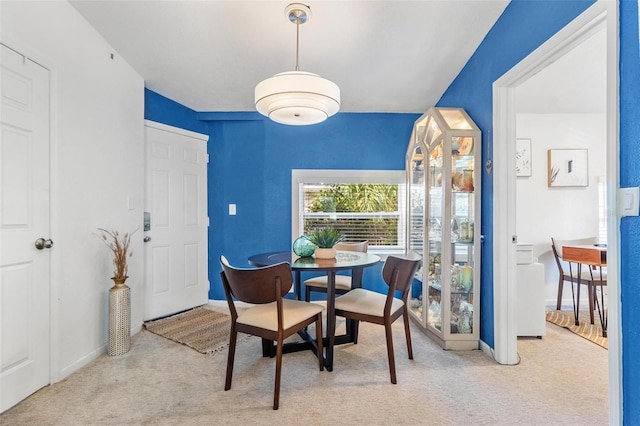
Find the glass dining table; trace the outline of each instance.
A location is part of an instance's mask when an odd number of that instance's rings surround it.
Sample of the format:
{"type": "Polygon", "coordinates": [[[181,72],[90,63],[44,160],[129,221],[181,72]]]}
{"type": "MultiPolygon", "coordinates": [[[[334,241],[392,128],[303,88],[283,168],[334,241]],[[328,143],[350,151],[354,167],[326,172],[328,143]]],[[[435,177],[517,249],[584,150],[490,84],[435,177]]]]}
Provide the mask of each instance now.
{"type": "MultiPolygon", "coordinates": [[[[373,254],[349,251],[337,251],[336,257],[332,259],[317,259],[313,257],[300,257],[292,252],[285,251],[256,254],[249,257],[248,262],[255,266],[267,266],[283,262],[289,263],[293,272],[295,297],[301,300],[301,272],[325,272],[328,278],[327,283],[327,314],[326,337],[323,343],[325,349],[324,360],[325,366],[328,371],[333,371],[334,345],[339,344],[350,343],[354,342],[357,336],[358,325],[356,321],[352,321],[347,324],[347,334],[339,336],[335,335],[336,327],[335,304],[335,277],[337,271],[346,270],[351,270],[353,288],[361,287],[364,268],[373,266],[380,262],[380,257],[373,254]]],[[[283,349],[285,353],[311,349],[318,357],[323,355],[317,353],[317,346],[313,338],[305,331],[300,331],[303,341],[287,343],[283,349]]],[[[263,356],[273,356],[275,351],[273,342],[263,340],[263,356]]]]}

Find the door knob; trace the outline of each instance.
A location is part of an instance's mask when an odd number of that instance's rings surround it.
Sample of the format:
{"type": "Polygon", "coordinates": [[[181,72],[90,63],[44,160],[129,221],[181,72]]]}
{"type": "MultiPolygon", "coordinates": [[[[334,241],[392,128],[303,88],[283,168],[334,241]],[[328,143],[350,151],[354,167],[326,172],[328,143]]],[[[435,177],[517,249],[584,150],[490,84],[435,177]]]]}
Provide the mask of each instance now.
{"type": "Polygon", "coordinates": [[[38,250],[42,250],[46,248],[48,249],[52,247],[54,242],[50,239],[38,238],[35,242],[35,246],[38,250]]]}

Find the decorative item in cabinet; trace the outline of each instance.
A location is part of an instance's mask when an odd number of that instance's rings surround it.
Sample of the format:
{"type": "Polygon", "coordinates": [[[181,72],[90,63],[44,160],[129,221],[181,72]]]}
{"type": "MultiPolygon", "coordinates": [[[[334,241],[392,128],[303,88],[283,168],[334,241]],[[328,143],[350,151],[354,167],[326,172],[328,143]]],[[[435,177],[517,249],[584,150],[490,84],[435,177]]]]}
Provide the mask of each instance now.
{"type": "Polygon", "coordinates": [[[479,345],[480,253],[481,132],[462,108],[431,108],[415,122],[406,157],[408,211],[407,249],[421,253],[424,263],[416,274],[411,293],[410,316],[428,336],[445,349],[460,350],[477,349],[479,345]]]}

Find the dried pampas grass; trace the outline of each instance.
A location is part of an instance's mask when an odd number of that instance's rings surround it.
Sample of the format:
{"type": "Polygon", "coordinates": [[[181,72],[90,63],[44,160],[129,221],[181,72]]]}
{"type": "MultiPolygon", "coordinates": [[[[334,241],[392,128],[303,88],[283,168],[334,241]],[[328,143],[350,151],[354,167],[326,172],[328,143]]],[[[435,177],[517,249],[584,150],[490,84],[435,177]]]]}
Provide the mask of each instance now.
{"type": "Polygon", "coordinates": [[[137,229],[132,232],[121,234],[116,230],[109,230],[101,228],[97,228],[101,233],[102,240],[113,253],[113,258],[114,274],[113,279],[123,280],[127,278],[128,269],[127,258],[133,255],[129,250],[132,235],[137,231],[137,229]]]}

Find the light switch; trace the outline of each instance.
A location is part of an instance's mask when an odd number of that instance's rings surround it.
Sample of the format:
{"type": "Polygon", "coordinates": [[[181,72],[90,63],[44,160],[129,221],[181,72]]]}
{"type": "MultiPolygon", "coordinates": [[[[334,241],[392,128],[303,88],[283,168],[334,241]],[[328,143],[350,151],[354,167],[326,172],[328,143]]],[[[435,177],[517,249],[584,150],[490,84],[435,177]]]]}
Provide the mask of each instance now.
{"type": "Polygon", "coordinates": [[[634,196],[630,193],[624,193],[624,198],[623,203],[624,201],[624,205],[623,209],[625,210],[629,210],[632,209],[633,205],[634,196]]]}
{"type": "Polygon", "coordinates": [[[640,204],[640,187],[632,187],[628,188],[620,188],[619,193],[618,202],[619,206],[619,212],[620,216],[639,216],[640,204]]]}
{"type": "Polygon", "coordinates": [[[132,196],[128,196],[127,201],[128,210],[134,210],[134,198],[132,196]]]}
{"type": "Polygon", "coordinates": [[[236,215],[236,204],[229,204],[229,215],[236,215]]]}

